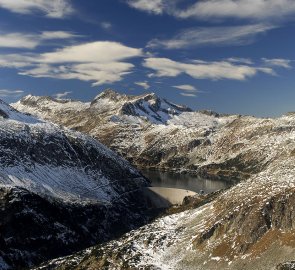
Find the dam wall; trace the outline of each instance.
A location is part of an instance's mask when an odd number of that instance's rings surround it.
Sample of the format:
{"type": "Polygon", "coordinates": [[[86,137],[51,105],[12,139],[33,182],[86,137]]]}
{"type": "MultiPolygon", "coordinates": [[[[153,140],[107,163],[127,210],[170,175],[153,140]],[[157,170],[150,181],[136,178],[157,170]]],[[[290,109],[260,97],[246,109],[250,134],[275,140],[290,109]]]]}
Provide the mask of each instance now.
{"type": "Polygon", "coordinates": [[[153,208],[165,208],[169,207],[173,205],[180,205],[183,203],[183,199],[187,196],[192,196],[197,195],[197,193],[189,190],[173,188],[157,187],[146,187],[148,188],[144,188],[144,193],[145,199],[152,209],[153,208]]]}

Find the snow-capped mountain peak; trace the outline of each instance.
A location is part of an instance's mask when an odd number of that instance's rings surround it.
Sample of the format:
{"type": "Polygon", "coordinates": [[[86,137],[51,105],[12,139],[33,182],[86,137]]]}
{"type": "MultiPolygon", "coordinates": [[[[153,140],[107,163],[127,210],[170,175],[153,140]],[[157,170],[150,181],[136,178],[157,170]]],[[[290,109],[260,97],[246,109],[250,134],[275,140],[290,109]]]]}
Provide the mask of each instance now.
{"type": "Polygon", "coordinates": [[[41,97],[29,95],[12,105],[17,109],[46,118],[52,115],[61,114],[72,111],[80,112],[87,111],[100,116],[100,118],[109,119],[119,122],[134,121],[134,117],[138,118],[137,121],[144,121],[149,122],[152,124],[167,124],[167,121],[175,116],[185,112],[189,112],[193,111],[189,107],[174,104],[164,99],[159,97],[154,93],[150,93],[137,96],[121,94],[111,89],[108,89],[98,95],[90,102],[83,102],[66,99],[55,99],[51,97],[41,97]]]}

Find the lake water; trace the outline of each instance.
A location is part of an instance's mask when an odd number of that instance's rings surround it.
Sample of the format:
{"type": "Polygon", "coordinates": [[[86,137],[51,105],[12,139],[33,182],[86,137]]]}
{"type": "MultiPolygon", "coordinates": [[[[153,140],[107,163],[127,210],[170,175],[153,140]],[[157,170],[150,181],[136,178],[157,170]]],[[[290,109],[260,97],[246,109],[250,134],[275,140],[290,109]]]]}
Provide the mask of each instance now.
{"type": "Polygon", "coordinates": [[[192,176],[187,174],[183,174],[170,172],[165,172],[149,170],[142,170],[143,175],[152,181],[152,186],[159,187],[164,187],[184,189],[194,191],[199,193],[202,190],[207,194],[218,190],[226,188],[230,186],[230,184],[226,182],[217,180],[210,180],[201,178],[196,176],[192,176]]]}

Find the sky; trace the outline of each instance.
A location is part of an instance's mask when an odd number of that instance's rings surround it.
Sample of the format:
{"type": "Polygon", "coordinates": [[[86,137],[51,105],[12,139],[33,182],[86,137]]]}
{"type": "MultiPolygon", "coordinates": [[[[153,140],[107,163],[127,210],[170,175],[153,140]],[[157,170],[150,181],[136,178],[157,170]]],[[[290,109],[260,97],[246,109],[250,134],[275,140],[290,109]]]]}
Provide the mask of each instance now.
{"type": "Polygon", "coordinates": [[[291,111],[295,111],[295,0],[89,0],[0,0],[0,98],[10,103],[18,100],[22,97],[29,94],[90,101],[103,90],[110,88],[122,93],[136,95],[151,92],[178,104],[184,104],[196,110],[206,109],[224,113],[245,114],[266,117],[276,117],[291,111]]]}

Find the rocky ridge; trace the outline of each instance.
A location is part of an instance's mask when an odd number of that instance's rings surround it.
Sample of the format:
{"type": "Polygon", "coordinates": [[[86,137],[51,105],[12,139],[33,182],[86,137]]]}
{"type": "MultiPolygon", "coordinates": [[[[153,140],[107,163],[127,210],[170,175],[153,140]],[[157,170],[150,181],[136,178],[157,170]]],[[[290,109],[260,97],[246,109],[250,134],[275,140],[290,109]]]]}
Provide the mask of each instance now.
{"type": "Polygon", "coordinates": [[[282,133],[294,130],[294,116],[290,115],[274,119],[235,115],[223,115],[208,111],[192,111],[188,108],[176,105],[162,99],[153,94],[149,94],[141,96],[130,96],[119,94],[112,90],[108,90],[98,95],[91,103],[67,100],[58,100],[47,97],[39,97],[27,96],[12,106],[24,112],[37,115],[49,120],[83,132],[91,135],[124,157],[137,167],[167,170],[173,170],[215,178],[219,178],[230,181],[237,181],[245,179],[263,170],[272,159],[273,153],[269,140],[280,138],[282,133]]]}

